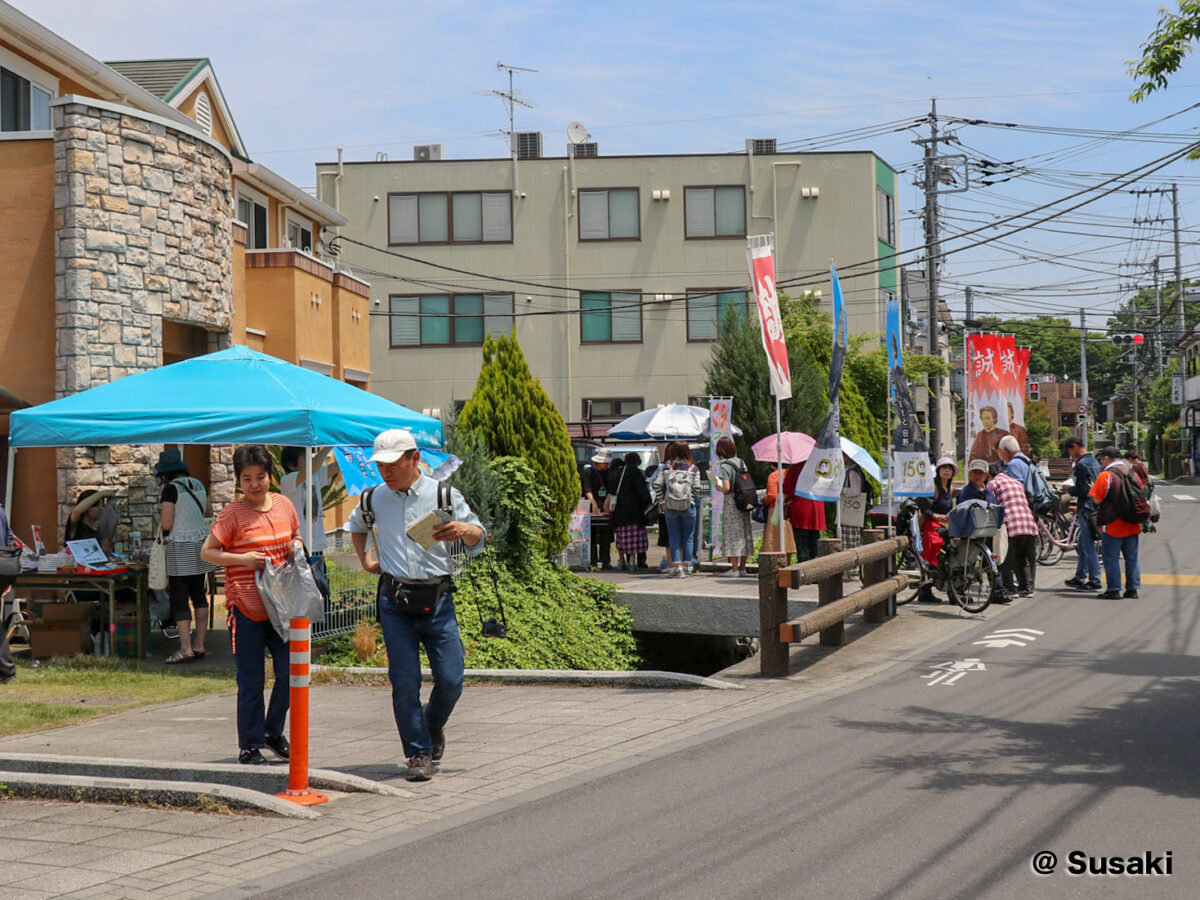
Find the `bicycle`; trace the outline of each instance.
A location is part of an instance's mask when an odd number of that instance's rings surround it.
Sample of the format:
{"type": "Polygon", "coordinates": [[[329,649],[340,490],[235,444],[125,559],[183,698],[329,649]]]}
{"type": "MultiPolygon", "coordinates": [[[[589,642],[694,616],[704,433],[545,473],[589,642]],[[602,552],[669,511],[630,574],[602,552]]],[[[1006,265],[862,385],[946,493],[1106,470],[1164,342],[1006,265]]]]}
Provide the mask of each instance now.
{"type": "MultiPolygon", "coordinates": [[[[902,605],[916,599],[923,591],[944,590],[951,601],[968,613],[977,614],[985,610],[996,596],[1003,591],[998,565],[986,541],[999,529],[1000,516],[995,507],[979,507],[982,520],[978,519],[970,537],[951,537],[943,528],[944,542],[937,566],[932,565],[919,554],[922,545],[917,505],[912,500],[906,500],[901,505],[897,520],[897,530],[908,533],[910,544],[899,556],[898,568],[900,572],[916,576],[918,580],[915,591],[905,597],[897,596],[896,603],[902,605]]],[[[975,510],[969,510],[968,515],[976,515],[975,510]]]]}
{"type": "MultiPolygon", "coordinates": [[[[1053,565],[1060,561],[1066,551],[1077,549],[1081,520],[1076,510],[1072,508],[1069,516],[1058,508],[1052,515],[1038,518],[1038,564],[1053,565]]],[[[1099,554],[1099,537],[1093,536],[1099,554]]]]}

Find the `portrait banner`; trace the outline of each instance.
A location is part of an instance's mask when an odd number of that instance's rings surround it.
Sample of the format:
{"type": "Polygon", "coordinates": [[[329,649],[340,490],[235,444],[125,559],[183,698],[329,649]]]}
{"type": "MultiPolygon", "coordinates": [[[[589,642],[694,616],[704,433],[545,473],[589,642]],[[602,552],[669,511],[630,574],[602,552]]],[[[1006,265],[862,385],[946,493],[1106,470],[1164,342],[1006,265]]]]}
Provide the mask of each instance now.
{"type": "Polygon", "coordinates": [[[887,332],[890,388],[898,421],[892,431],[892,492],[895,497],[924,497],[935,496],[933,475],[928,456],[928,447],[924,433],[920,426],[904,369],[900,339],[898,301],[889,301],[887,332]]]}
{"type": "Polygon", "coordinates": [[[835,268],[831,267],[834,306],[833,315],[833,346],[829,378],[830,406],[817,437],[815,446],[805,464],[794,490],[795,495],[818,501],[837,502],[841,495],[845,474],[841,444],[839,390],[845,359],[847,331],[843,297],[835,268]]]}
{"type": "Polygon", "coordinates": [[[1008,422],[1006,385],[1009,379],[1003,372],[1004,362],[1000,354],[1011,341],[1011,337],[992,334],[972,334],[967,336],[967,438],[970,449],[966,462],[980,458],[990,463],[999,461],[998,448],[1000,440],[1009,433],[1005,426],[1008,422]]]}
{"type": "MultiPolygon", "coordinates": [[[[732,437],[732,398],[720,398],[712,397],[710,401],[710,468],[714,475],[719,474],[717,470],[718,462],[716,443],[723,437],[732,437]]],[[[722,537],[721,526],[721,518],[723,505],[726,498],[719,490],[712,490],[711,497],[710,541],[713,547],[719,546],[722,537]]]]}

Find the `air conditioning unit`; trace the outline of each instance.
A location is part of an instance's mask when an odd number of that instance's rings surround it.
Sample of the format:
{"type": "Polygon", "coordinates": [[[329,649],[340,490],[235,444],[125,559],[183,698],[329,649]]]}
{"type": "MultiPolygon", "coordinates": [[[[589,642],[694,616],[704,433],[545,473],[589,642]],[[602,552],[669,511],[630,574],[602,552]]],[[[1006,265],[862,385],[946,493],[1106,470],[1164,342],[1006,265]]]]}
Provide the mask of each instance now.
{"type": "Polygon", "coordinates": [[[775,138],[761,138],[759,139],[747,139],[746,144],[747,152],[757,155],[777,154],[777,144],[775,138]]]}
{"type": "Polygon", "coordinates": [[[428,161],[443,160],[444,146],[441,144],[431,144],[429,145],[415,145],[413,149],[413,159],[416,161],[428,161]]]}
{"type": "Polygon", "coordinates": [[[568,143],[567,148],[567,155],[580,159],[585,158],[598,158],[598,144],[594,142],[585,142],[580,144],[568,143]]]}
{"type": "Polygon", "coordinates": [[[513,145],[518,159],[542,159],[542,133],[535,131],[519,131],[512,134],[513,145]]]}

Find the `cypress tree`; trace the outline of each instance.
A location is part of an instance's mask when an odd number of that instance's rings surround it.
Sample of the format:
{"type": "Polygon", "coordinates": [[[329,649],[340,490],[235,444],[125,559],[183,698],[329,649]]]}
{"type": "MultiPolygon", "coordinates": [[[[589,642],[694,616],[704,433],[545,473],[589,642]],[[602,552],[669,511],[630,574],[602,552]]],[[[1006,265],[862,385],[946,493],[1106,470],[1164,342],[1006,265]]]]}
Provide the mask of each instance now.
{"type": "Polygon", "coordinates": [[[554,556],[566,546],[568,522],[581,494],[573,450],[564,420],[537,379],[533,376],[515,336],[486,337],[482,350],[483,364],[474,392],[460,414],[458,427],[483,443],[493,457],[512,456],[527,460],[539,480],[550,492],[550,506],[545,535],[545,548],[548,555],[554,556]]]}

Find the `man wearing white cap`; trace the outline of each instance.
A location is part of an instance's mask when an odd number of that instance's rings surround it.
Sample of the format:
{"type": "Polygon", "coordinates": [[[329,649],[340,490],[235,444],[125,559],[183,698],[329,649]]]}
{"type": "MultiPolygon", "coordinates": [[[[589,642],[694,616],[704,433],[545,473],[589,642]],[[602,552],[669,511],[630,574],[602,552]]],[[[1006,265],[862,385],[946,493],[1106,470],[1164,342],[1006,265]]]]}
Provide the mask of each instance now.
{"type": "Polygon", "coordinates": [[[418,447],[409,431],[394,428],[377,436],[372,457],[385,483],[365,493],[347,522],[363,570],[380,575],[377,593],[377,611],[387,649],[394,715],[408,764],[406,778],[411,781],[426,781],[433,776],[433,762],[440,760],[445,748],[444,727],[463,689],[464,655],[453,602],[451,545],[461,541],[469,555],[477,555],[484,548],[485,529],[458,491],[420,473],[418,447]],[[452,518],[433,529],[434,545],[428,550],[407,535],[408,529],[424,516],[448,507],[452,518]],[[429,658],[435,684],[424,711],[420,702],[421,677],[419,647],[423,645],[429,658]],[[376,555],[367,555],[368,533],[375,533],[376,555]]]}

